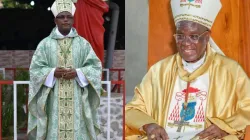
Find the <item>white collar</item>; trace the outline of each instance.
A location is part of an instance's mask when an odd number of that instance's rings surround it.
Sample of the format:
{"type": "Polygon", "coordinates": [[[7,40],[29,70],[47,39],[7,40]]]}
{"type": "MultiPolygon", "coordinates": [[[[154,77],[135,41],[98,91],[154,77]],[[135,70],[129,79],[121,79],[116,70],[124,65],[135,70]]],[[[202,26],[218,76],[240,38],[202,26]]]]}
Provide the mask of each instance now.
{"type": "Polygon", "coordinates": [[[206,55],[206,51],[204,55],[200,60],[196,61],[198,62],[192,63],[190,63],[186,62],[183,58],[182,61],[183,65],[185,70],[189,72],[190,73],[191,73],[198,69],[205,61],[206,55]]]}
{"type": "Polygon", "coordinates": [[[72,27],[68,35],[65,36],[60,33],[58,29],[58,28],[57,26],[55,31],[59,38],[61,39],[69,37],[69,35],[73,32],[72,29],[72,27]]]}

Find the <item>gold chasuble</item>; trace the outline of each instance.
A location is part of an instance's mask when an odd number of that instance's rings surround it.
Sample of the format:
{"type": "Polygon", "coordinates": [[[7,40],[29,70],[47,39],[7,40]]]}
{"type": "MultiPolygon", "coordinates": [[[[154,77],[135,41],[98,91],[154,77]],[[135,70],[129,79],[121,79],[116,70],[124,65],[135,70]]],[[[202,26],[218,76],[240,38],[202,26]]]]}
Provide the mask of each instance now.
{"type": "MultiPolygon", "coordinates": [[[[74,84],[74,79],[72,80],[59,79],[58,100],[58,119],[58,134],[58,138],[61,140],[74,140],[74,84]]],[[[71,46],[73,38],[63,38],[65,39],[58,40],[58,53],[57,51],[58,59],[58,67],[67,68],[73,68],[72,50],[72,46],[71,46]]]]}
{"type": "MultiPolygon", "coordinates": [[[[179,119],[171,118],[172,117],[177,117],[170,114],[175,110],[177,110],[173,112],[180,116],[181,114],[181,108],[170,107],[173,100],[176,84],[181,83],[175,80],[179,78],[186,83],[193,83],[202,76],[207,75],[209,82],[205,92],[198,92],[205,97],[205,102],[197,101],[195,112],[199,116],[195,115],[193,117],[195,125],[189,125],[190,127],[194,126],[203,129],[213,124],[217,125],[221,129],[230,134],[222,139],[228,140],[232,140],[240,138],[243,138],[245,129],[247,125],[250,125],[250,82],[248,77],[240,65],[233,60],[222,55],[212,51],[208,43],[205,61],[197,70],[190,74],[183,68],[182,59],[178,53],[167,58],[157,63],[151,67],[139,85],[135,89],[135,94],[131,102],[126,105],[125,120],[126,123],[125,130],[126,139],[130,140],[137,139],[147,139],[145,132],[139,130],[144,124],[155,123],[165,128],[167,133],[170,131],[170,127],[178,124],[179,119]]],[[[183,123],[182,125],[188,126],[188,124],[183,123]]],[[[180,130],[175,131],[180,133],[180,130]]],[[[194,91],[198,89],[193,89],[194,91]]],[[[187,100],[192,100],[192,98],[187,100]]]]}

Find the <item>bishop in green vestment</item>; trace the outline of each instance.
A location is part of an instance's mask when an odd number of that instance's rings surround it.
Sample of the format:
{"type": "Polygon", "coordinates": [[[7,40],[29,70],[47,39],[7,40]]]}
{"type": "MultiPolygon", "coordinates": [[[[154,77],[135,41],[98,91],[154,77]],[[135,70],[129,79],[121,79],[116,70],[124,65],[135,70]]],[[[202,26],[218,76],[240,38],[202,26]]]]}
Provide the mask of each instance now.
{"type": "Polygon", "coordinates": [[[73,17],[75,10],[74,4],[69,0],[56,0],[52,5],[51,9],[55,17],[55,22],[57,26],[52,30],[51,34],[40,42],[33,56],[30,67],[30,81],[28,107],[29,107],[28,134],[29,139],[35,140],[96,140],[97,136],[100,131],[97,121],[97,109],[100,103],[101,77],[102,67],[100,61],[94,52],[90,44],[85,39],[78,35],[76,30],[72,27],[73,23],[73,17]]]}

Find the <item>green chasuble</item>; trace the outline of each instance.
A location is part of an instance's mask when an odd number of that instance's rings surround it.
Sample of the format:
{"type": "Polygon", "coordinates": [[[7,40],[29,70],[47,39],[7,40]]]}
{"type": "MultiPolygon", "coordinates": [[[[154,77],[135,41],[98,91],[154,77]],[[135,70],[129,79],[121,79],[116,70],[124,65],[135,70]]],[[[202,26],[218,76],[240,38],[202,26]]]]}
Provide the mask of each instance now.
{"type": "Polygon", "coordinates": [[[62,39],[56,34],[54,28],[51,34],[40,42],[33,56],[30,68],[30,81],[28,105],[29,109],[28,133],[29,139],[44,140],[96,140],[100,131],[97,122],[97,109],[100,103],[101,79],[102,68],[101,63],[97,56],[95,54],[90,44],[83,38],[79,36],[73,27],[72,31],[67,38],[62,39]],[[89,83],[86,87],[82,88],[75,79],[69,80],[57,79],[55,84],[52,89],[44,85],[45,80],[52,69],[58,67],[80,69],[88,81],[89,83]]]}

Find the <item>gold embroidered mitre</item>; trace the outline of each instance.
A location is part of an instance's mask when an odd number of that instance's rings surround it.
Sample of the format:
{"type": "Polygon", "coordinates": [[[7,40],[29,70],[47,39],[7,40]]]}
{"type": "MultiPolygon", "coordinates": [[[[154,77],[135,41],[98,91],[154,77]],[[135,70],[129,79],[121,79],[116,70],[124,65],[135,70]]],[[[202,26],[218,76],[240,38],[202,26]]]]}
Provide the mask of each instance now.
{"type": "Polygon", "coordinates": [[[175,24],[180,21],[187,20],[191,21],[196,22],[207,27],[207,28],[211,29],[216,17],[220,10],[222,6],[220,0],[171,0],[171,6],[175,23],[175,24]]]}
{"type": "Polygon", "coordinates": [[[73,15],[74,15],[76,8],[74,4],[71,0],[56,0],[52,5],[51,10],[53,14],[55,17],[60,13],[66,11],[72,14],[73,15]]]}
{"type": "MultiPolygon", "coordinates": [[[[175,22],[175,26],[178,22],[182,21],[186,21],[184,20],[195,22],[200,24],[206,27],[211,30],[211,29],[216,18],[222,6],[220,0],[171,0],[171,6],[173,17],[175,22]]],[[[209,42],[212,48],[212,50],[224,55],[223,51],[221,50],[213,40],[214,39],[210,38],[209,42]]]]}

